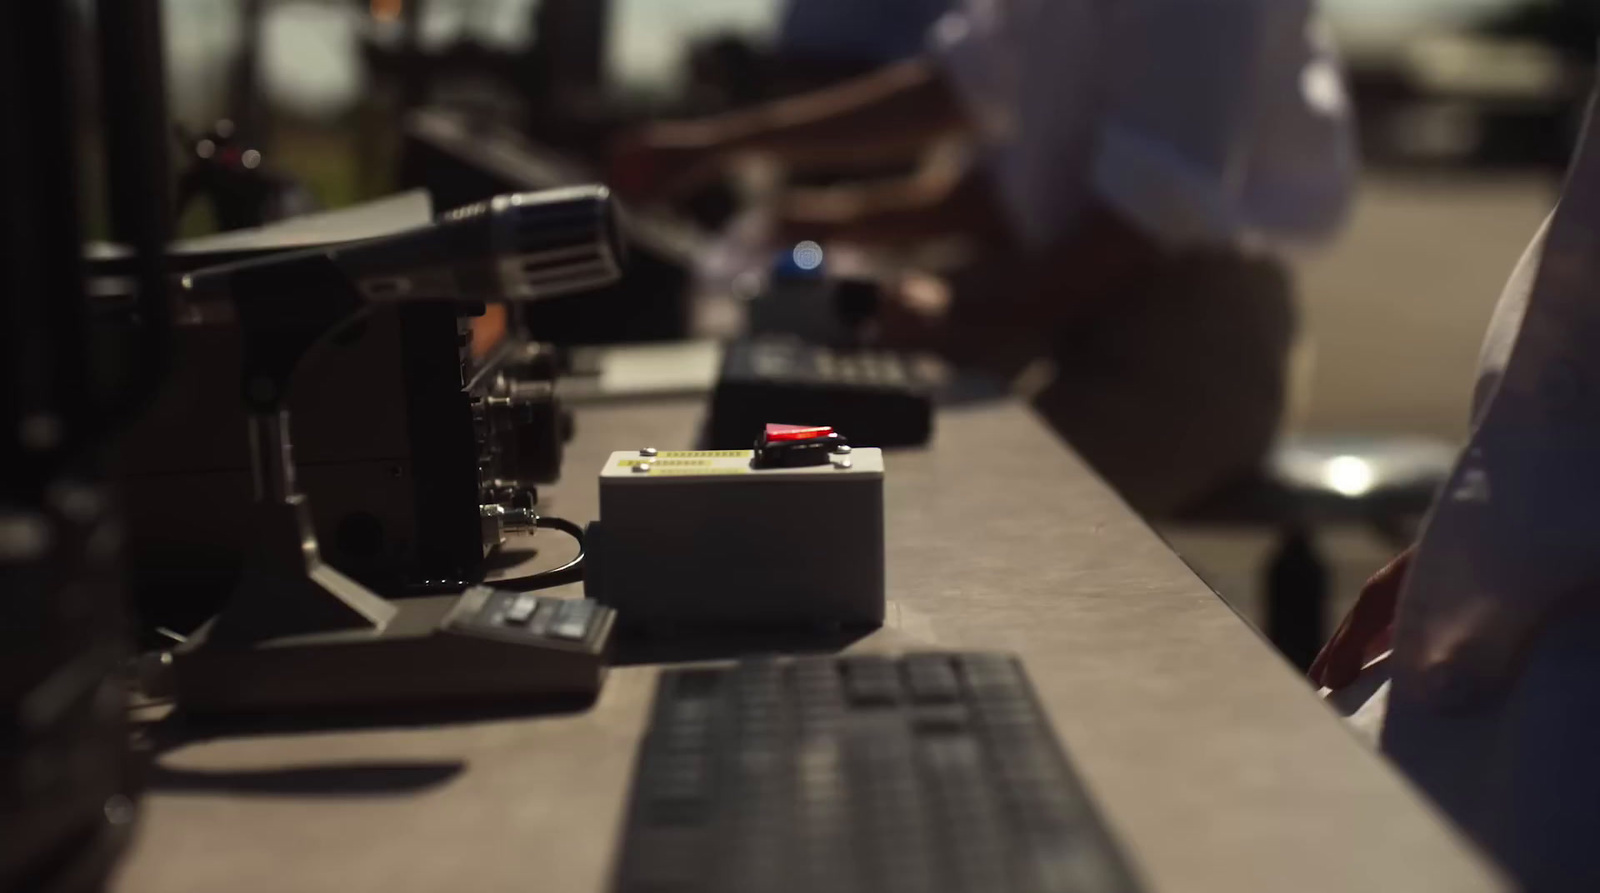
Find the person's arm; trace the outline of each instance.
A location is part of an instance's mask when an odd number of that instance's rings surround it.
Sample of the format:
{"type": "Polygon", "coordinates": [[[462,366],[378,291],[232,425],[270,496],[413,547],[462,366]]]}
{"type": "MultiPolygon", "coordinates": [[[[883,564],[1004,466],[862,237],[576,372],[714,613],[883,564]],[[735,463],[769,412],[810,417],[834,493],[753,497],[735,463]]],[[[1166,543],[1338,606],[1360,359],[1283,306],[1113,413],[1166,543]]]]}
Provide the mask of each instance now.
{"type": "Polygon", "coordinates": [[[785,239],[842,240],[860,244],[895,245],[947,235],[991,231],[1002,225],[990,193],[991,187],[966,147],[953,145],[931,152],[916,172],[909,176],[821,187],[789,189],[777,202],[777,221],[785,239]]]}
{"type": "Polygon", "coordinates": [[[915,59],[889,65],[877,71],[825,89],[703,119],[653,124],[625,140],[613,161],[615,186],[626,195],[649,197],[710,172],[735,155],[758,152],[771,155],[791,165],[839,165],[871,163],[913,155],[941,136],[966,129],[962,109],[936,71],[926,61],[915,59]]]}

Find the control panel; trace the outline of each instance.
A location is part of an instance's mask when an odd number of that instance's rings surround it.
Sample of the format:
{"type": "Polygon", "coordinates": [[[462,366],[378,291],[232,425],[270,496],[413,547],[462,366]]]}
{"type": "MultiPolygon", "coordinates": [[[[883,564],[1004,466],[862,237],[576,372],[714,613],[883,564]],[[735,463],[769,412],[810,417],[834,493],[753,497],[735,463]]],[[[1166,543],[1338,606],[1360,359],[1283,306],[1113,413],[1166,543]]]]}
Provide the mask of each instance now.
{"type": "Polygon", "coordinates": [[[613,453],[600,474],[600,517],[587,536],[586,587],[590,596],[616,609],[626,624],[655,626],[820,627],[879,625],[884,615],[883,454],[877,448],[852,448],[841,434],[825,426],[777,425],[765,429],[756,449],[664,451],[652,448],[613,453]]]}

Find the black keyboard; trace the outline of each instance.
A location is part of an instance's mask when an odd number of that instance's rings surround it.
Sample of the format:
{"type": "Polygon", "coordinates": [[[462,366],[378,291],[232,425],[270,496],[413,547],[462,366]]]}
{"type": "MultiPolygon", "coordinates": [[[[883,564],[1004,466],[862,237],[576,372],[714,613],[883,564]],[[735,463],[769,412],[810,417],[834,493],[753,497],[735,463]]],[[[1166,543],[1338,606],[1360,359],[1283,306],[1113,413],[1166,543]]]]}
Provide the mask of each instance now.
{"type": "Polygon", "coordinates": [[[1018,660],[1008,655],[981,653],[937,653],[890,657],[860,656],[748,661],[729,666],[667,670],[661,677],[650,727],[641,747],[621,860],[615,880],[616,893],[687,891],[838,893],[889,891],[1131,893],[1139,889],[1043,716],[1018,660]]]}

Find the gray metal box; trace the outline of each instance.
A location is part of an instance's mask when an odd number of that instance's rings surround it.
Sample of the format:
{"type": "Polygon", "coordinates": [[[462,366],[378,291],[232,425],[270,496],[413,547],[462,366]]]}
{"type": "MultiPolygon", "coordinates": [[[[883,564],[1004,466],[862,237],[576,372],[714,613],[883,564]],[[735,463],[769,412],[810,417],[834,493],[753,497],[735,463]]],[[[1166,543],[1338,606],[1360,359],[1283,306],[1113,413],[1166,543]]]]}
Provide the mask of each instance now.
{"type": "Polygon", "coordinates": [[[587,594],[617,609],[619,622],[628,625],[779,627],[880,625],[884,616],[883,457],[879,449],[860,448],[849,454],[831,456],[829,464],[802,468],[752,468],[752,450],[663,451],[651,457],[635,451],[613,453],[600,474],[600,522],[591,529],[586,575],[587,594]]]}

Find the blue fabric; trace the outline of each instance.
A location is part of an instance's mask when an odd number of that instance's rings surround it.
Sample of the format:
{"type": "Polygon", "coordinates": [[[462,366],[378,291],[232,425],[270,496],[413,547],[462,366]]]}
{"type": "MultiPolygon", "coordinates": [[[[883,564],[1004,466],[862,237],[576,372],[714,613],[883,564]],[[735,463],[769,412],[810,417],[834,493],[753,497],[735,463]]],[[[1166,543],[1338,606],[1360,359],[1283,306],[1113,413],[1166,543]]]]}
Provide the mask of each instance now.
{"type": "Polygon", "coordinates": [[[952,0],[788,0],[778,38],[778,48],[783,54],[819,60],[844,62],[887,63],[917,55],[924,50],[928,28],[952,6],[952,0]]]}

